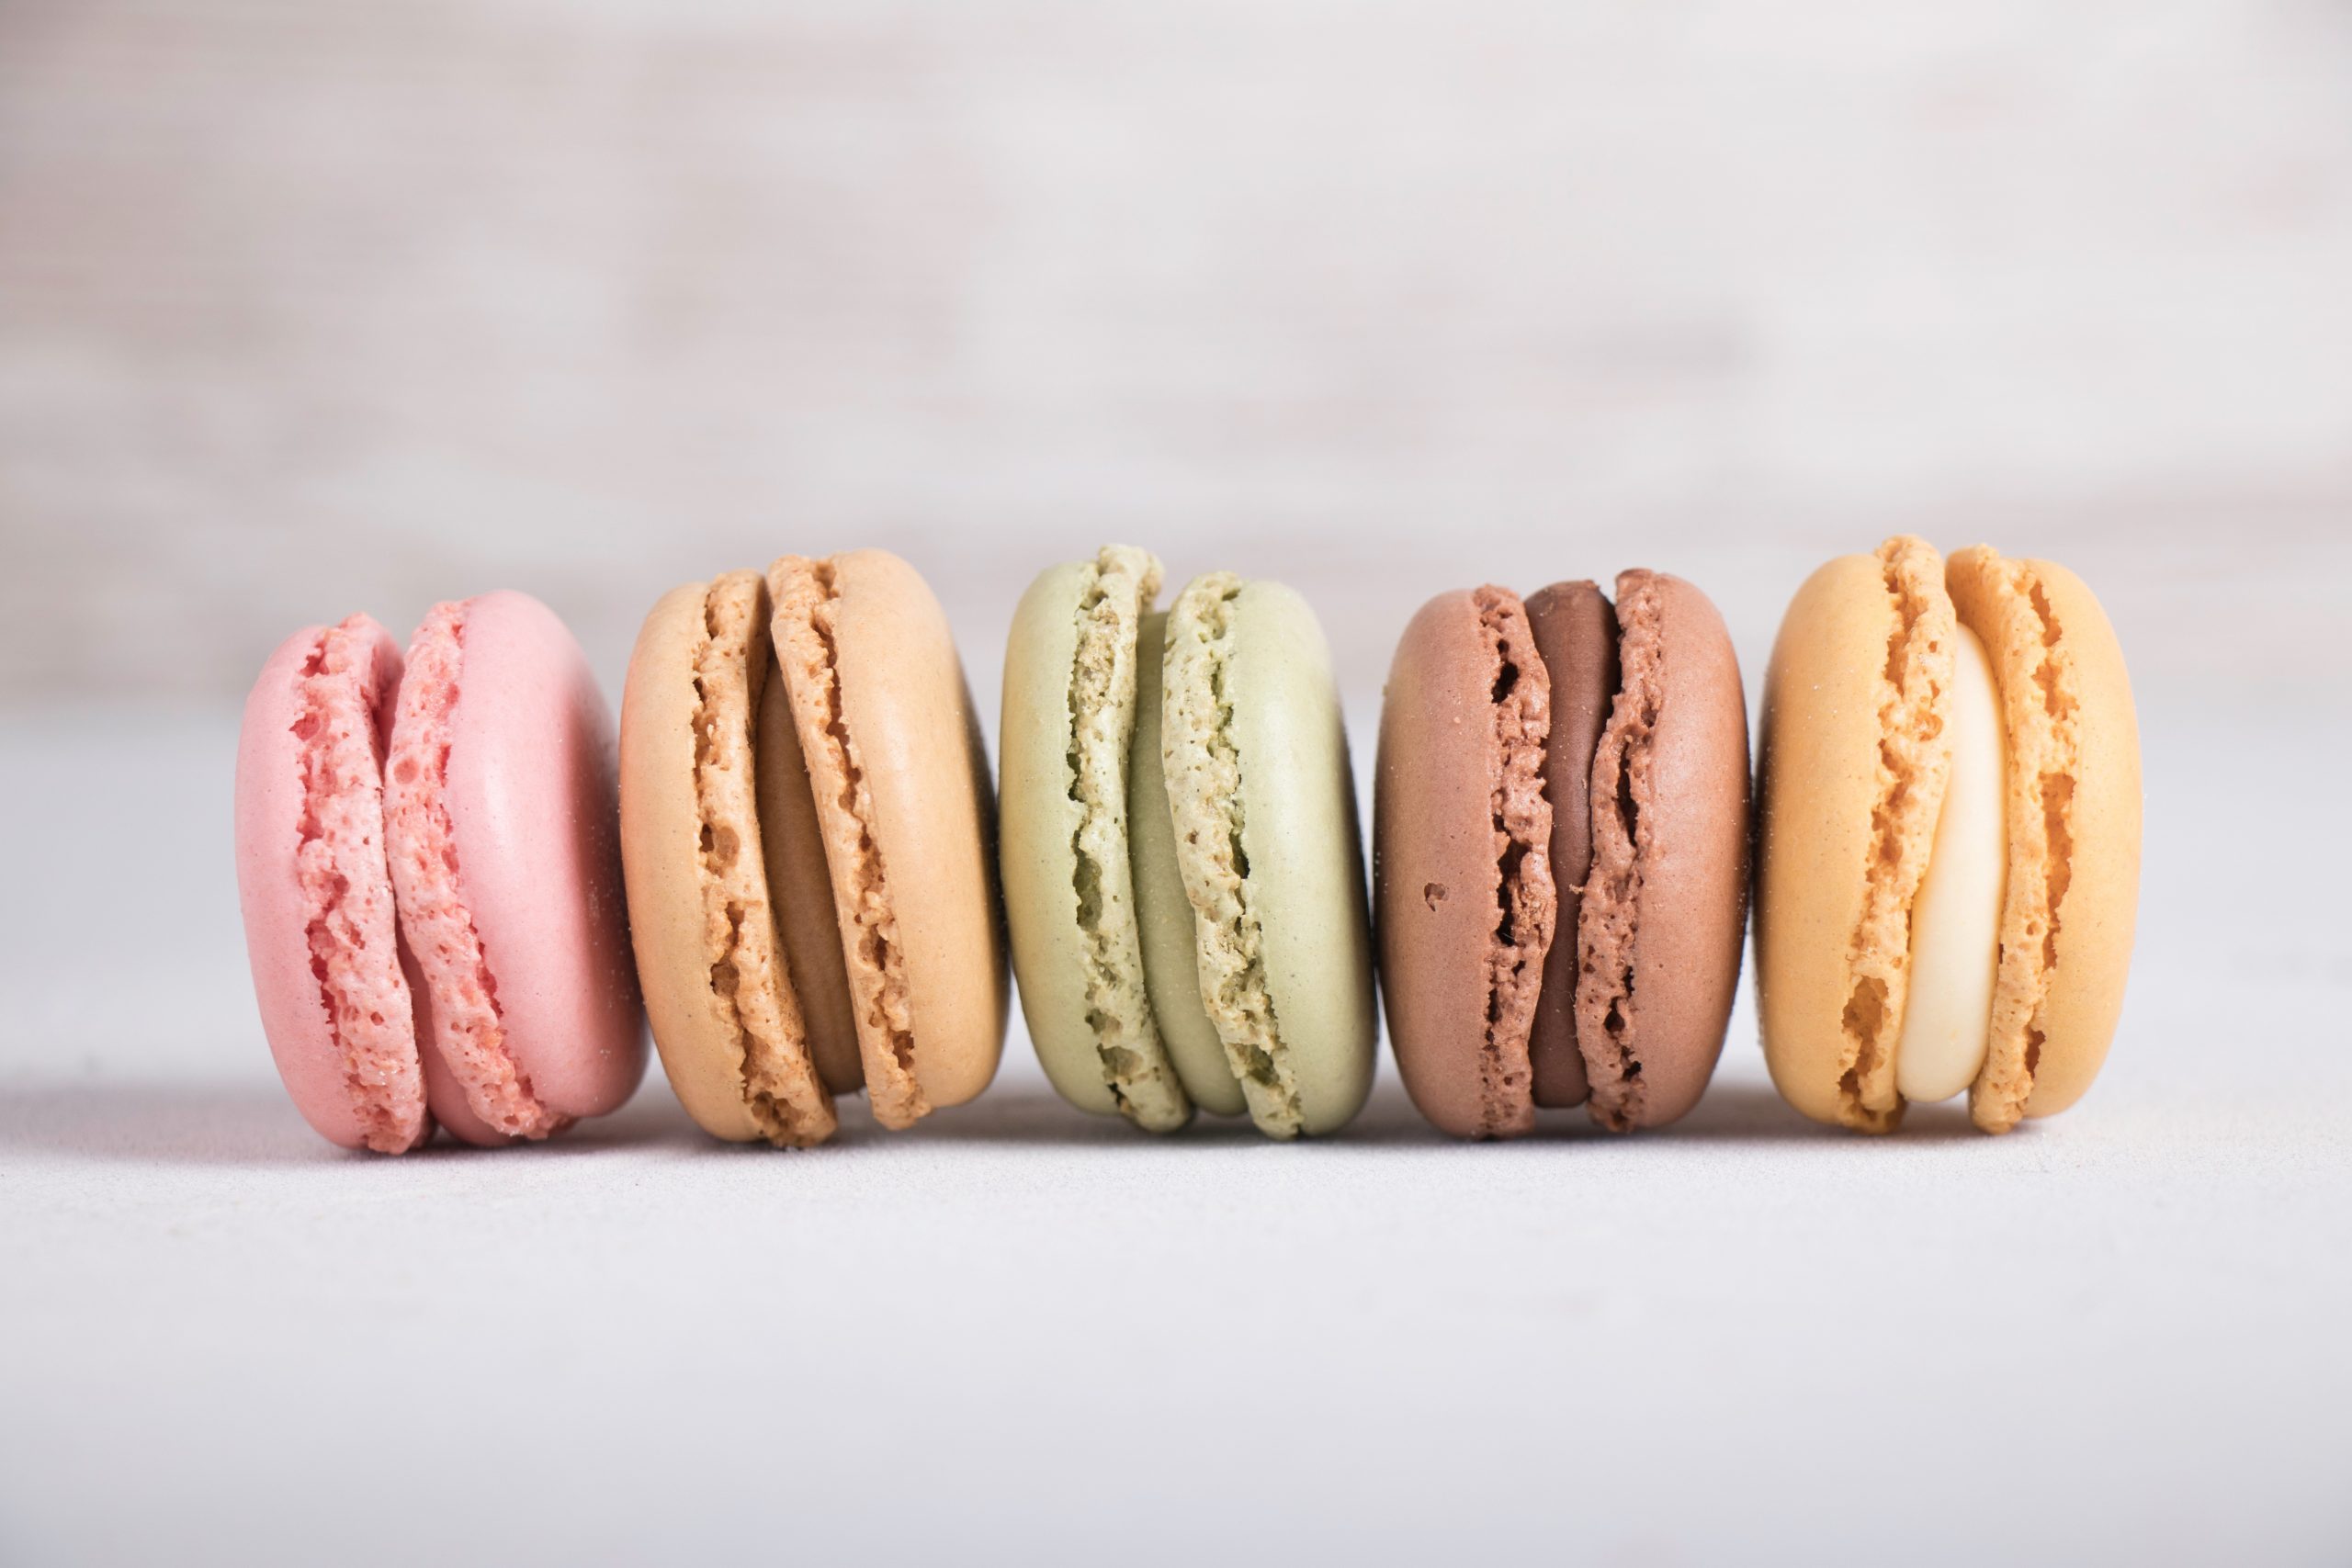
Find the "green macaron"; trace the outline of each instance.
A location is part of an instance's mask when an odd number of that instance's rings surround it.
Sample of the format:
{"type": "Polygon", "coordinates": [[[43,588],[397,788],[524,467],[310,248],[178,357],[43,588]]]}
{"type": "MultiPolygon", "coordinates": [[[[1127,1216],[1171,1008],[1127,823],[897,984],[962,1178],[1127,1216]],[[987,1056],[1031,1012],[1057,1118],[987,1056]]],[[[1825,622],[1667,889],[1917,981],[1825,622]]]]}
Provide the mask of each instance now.
{"type": "Polygon", "coordinates": [[[1023,1009],[1047,1078],[1071,1103],[1157,1131],[1182,1126],[1195,1107],[1223,1115],[1247,1111],[1263,1133],[1282,1138],[1336,1131],[1360,1110],[1370,1087],[1374,1035],[1369,928],[1352,784],[1329,652],[1311,609],[1291,590],[1218,572],[1189,583],[1165,615],[1155,614],[1160,565],[1143,550],[1115,547],[1041,574],[1017,610],[1005,663],[1001,802],[1003,886],[1023,1009]]]}

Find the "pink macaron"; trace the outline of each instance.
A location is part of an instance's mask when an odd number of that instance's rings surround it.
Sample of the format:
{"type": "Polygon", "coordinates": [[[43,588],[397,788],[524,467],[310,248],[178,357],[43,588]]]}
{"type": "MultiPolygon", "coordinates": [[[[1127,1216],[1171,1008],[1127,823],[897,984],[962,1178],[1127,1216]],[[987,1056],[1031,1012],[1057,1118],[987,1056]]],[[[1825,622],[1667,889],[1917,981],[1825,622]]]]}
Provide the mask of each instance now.
{"type": "Polygon", "coordinates": [[[248,949],[266,1033],[288,1092],[311,1125],[335,1144],[394,1153],[421,1145],[436,1121],[470,1144],[540,1138],[623,1104],[641,1078],[646,1053],[617,856],[614,739],[610,713],[573,637],[548,608],[522,593],[498,592],[435,606],[403,659],[382,628],[364,615],[295,634],[270,657],[247,703],[237,768],[237,862],[248,949]]]}

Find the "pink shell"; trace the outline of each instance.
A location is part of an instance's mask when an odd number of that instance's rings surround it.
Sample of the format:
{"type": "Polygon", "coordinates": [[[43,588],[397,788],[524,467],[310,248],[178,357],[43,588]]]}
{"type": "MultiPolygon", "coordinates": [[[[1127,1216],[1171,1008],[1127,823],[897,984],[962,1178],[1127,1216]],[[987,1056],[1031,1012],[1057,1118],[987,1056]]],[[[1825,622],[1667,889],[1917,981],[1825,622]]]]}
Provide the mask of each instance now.
{"type": "MultiPolygon", "coordinates": [[[[646,1055],[641,1008],[628,933],[618,849],[616,749],[611,714],[575,640],[550,610],[527,595],[502,591],[467,601],[460,608],[462,658],[447,724],[447,768],[426,783],[440,789],[455,855],[455,897],[469,919],[492,984],[504,1050],[539,1107],[560,1122],[608,1112],[626,1101],[642,1078],[646,1055]]],[[[453,1075],[429,1070],[435,1113],[469,1142],[503,1142],[497,1132],[452,1096],[453,1075]]],[[[432,1009],[465,1006],[464,998],[435,993],[432,1009]]],[[[402,926],[418,940],[403,908],[402,926]]]]}
{"type": "Polygon", "coordinates": [[[381,821],[379,759],[401,671],[400,650],[380,626],[361,615],[334,628],[310,626],[284,641],[267,660],[247,701],[239,748],[235,797],[235,854],[248,953],[265,1032],[289,1095],[311,1125],[338,1145],[400,1153],[430,1134],[408,990],[400,971],[381,821]],[[369,745],[337,791],[306,786],[306,751],[322,722],[352,737],[354,721],[369,745]],[[371,664],[317,680],[311,667],[330,636],[358,639],[371,664]],[[330,1000],[330,971],[350,1013],[341,1029],[330,1000]]]}

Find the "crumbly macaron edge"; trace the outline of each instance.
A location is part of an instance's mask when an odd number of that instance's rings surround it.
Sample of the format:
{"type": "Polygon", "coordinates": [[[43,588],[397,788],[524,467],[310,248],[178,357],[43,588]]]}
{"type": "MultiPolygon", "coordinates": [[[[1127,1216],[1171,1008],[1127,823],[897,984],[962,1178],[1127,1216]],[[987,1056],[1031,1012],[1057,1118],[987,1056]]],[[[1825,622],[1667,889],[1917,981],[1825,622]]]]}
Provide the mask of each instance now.
{"type": "Polygon", "coordinates": [[[1166,620],[1162,750],[1182,880],[1195,914],[1202,1000],[1223,1042],[1254,1123],[1270,1137],[1295,1138],[1304,1128],[1305,1113],[1271,992],[1257,911],[1250,896],[1240,759],[1233,736],[1225,678],[1236,602],[1247,585],[1233,572],[1216,572],[1195,579],[1179,594],[1166,620]]]}
{"type": "Polygon", "coordinates": [[[1632,1008],[1644,867],[1654,839],[1654,824],[1640,804],[1652,796],[1652,744],[1668,694],[1657,579],[1647,571],[1620,573],[1613,605],[1619,640],[1620,682],[1595,750],[1589,790],[1592,828],[1590,869],[1580,897],[1577,922],[1577,1043],[1587,1067],[1589,1117],[1600,1126],[1623,1133],[1638,1124],[1644,1090],[1632,1008]]]}
{"type": "Polygon", "coordinates": [[[713,1021],[730,1035],[739,1089],[747,1114],[768,1142],[781,1147],[808,1147],[829,1139],[838,1124],[832,1100],[817,1071],[782,948],[767,883],[757,804],[752,726],[764,680],[772,678],[770,633],[761,609],[765,592],[759,574],[746,570],[716,578],[705,591],[701,633],[693,649],[695,794],[701,825],[695,867],[704,919],[703,940],[713,1021]]]}
{"type": "Polygon", "coordinates": [[[1193,1109],[1159,1032],[1147,989],[1128,838],[1126,773],[1136,721],[1136,660],[1142,616],[1159,597],[1162,567],[1150,553],[1131,547],[1105,546],[1083,570],[1075,604],[1076,639],[1069,683],[1065,774],[1077,817],[1070,840],[1073,887],[1089,1016],[1103,1080],[1122,1115],[1148,1131],[1172,1131],[1188,1122],[1193,1109]]]}
{"type": "Polygon", "coordinates": [[[1554,938],[1558,899],[1550,866],[1552,807],[1543,786],[1543,770],[1551,720],[1549,673],[1536,648],[1523,602],[1507,590],[1487,584],[1470,595],[1492,668],[1489,833],[1498,863],[1498,918],[1487,958],[1488,1000],[1478,1060],[1479,1113],[1475,1136],[1488,1138],[1521,1134],[1534,1124],[1533,1075],[1529,1045],[1546,958],[1554,938]]]}
{"type": "Polygon", "coordinates": [[[1166,614],[1155,610],[1141,617],[1137,641],[1136,721],[1128,764],[1128,845],[1147,993],[1161,1043],[1194,1110],[1220,1116],[1246,1116],[1248,1100],[1231,1070],[1221,1035],[1202,1004],[1195,918],[1179,862],[1161,746],[1166,727],[1164,678],[1166,614]]]}
{"type": "Polygon", "coordinates": [[[2081,681],[2055,609],[2030,561],[2006,559],[1987,546],[1955,552],[1949,570],[1959,599],[1970,606],[1972,626],[1992,653],[2009,746],[2006,797],[2008,855],[1992,1024],[1985,1064],[1969,1092],[1971,1119],[1984,1132],[2007,1133],[2022,1118],[2046,1037],[2042,1010],[2056,964],[2065,895],[2072,876],[2074,798],[2082,766],[2081,681]]]}
{"type": "Polygon", "coordinates": [[[786,555],[769,569],[773,637],[823,827],[869,1099],[876,1122],[894,1130],[912,1125],[932,1109],[915,1073],[910,987],[882,847],[874,830],[876,807],[859,750],[844,715],[836,630],[843,602],[834,560],[786,555]]]}
{"type": "Polygon", "coordinates": [[[465,626],[471,600],[435,604],[410,644],[386,765],[386,831],[399,923],[424,981],[432,1044],[462,1089],[470,1111],[492,1132],[508,1137],[544,1139],[570,1126],[572,1120],[541,1102],[508,1043],[492,967],[469,907],[447,795],[454,714],[463,690],[465,626]]]}
{"type": "Polygon", "coordinates": [[[324,1024],[367,1147],[377,1153],[402,1153],[422,1144],[432,1131],[411,996],[397,956],[396,916],[384,824],[383,761],[375,725],[387,694],[376,690],[376,640],[381,635],[364,615],[319,629],[294,678],[300,716],[294,727],[301,804],[294,857],[295,880],[303,899],[310,968],[318,987],[324,1024]]]}
{"type": "Polygon", "coordinates": [[[1885,1133],[1899,1123],[1904,1105],[1895,1088],[1895,1055],[1907,989],[1911,913],[1933,851],[1934,830],[1950,775],[1949,702],[1954,676],[1956,619],[1939,552],[1917,537],[1898,535],[1874,551],[1894,621],[1876,683],[1880,737],[1861,912],[1849,940],[1838,1088],[1840,1121],[1859,1130],[1885,1133]]]}

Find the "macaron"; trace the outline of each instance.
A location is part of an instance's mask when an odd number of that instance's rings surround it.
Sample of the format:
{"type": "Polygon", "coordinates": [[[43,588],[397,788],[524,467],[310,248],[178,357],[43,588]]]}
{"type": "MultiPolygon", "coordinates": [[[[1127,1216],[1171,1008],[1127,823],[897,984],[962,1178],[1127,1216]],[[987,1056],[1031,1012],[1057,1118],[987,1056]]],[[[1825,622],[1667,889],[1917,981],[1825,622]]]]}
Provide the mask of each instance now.
{"type": "Polygon", "coordinates": [[[2065,568],[1973,547],[1946,560],[1921,539],[1894,537],[1872,553],[1833,559],[1804,584],[1782,623],[1767,679],[1758,780],[1760,830],[1756,932],[1760,1012],[1767,1064],[1783,1097],[1814,1119],[1879,1133],[1897,1126],[1906,1104],[1968,1092],[1974,1124],[1996,1134],[2075,1103],[2102,1065],[2121,1008],[2136,906],[2142,808],[2136,724],[2122,651],[2095,596],[2065,568]]]}
{"type": "Polygon", "coordinates": [[[1500,586],[1441,594],[1423,606],[1402,636],[1385,688],[1374,788],[1374,898],[1384,1001],[1401,1077],[1417,1107],[1441,1130],[1465,1137],[1512,1137],[1533,1128],[1536,1111],[1586,1104],[1594,1122],[1616,1131],[1670,1122],[1695,1104],[1713,1071],[1736,984],[1747,897],[1748,787],[1745,707],[1737,663],[1722,619],[1703,592],[1678,578],[1637,570],[1618,576],[1614,605],[1591,581],[1556,583],[1524,600],[1500,586]]]}
{"type": "Polygon", "coordinates": [[[1007,649],[1002,722],[1003,886],[1023,1012],[1047,1079],[1073,1104],[1159,1132],[1182,1127],[1196,1109],[1241,1115],[1276,1139],[1334,1132],[1356,1115],[1369,1092],[1375,1032],[1369,929],[1345,734],[1328,649],[1311,608],[1288,588],[1217,572],[1188,583],[1164,615],[1157,611],[1162,568],[1147,551],[1116,546],[1041,574],[1019,604],[1007,649]]]}
{"type": "Polygon", "coordinates": [[[500,592],[435,606],[403,659],[382,628],[365,616],[295,633],[268,660],[246,704],[235,787],[240,897],[262,1023],[289,1094],[313,1128],[342,1145],[396,1154],[424,1143],[435,1121],[477,1145],[543,1137],[624,1103],[643,1074],[643,1032],[621,898],[611,718],[576,642],[547,607],[520,593],[500,592]]]}
{"type": "Polygon", "coordinates": [[[631,659],[621,726],[621,836],[638,965],[663,1066],[689,1115],[717,1137],[801,1147],[825,1141],[839,1125],[834,1097],[865,1088],[878,1122],[895,1129],[979,1094],[997,1067],[1008,1005],[993,850],[993,800],[975,714],[945,616],[925,581],[897,556],[864,549],[829,558],[785,556],[764,576],[742,570],[672,591],[648,615],[631,659]]]}

